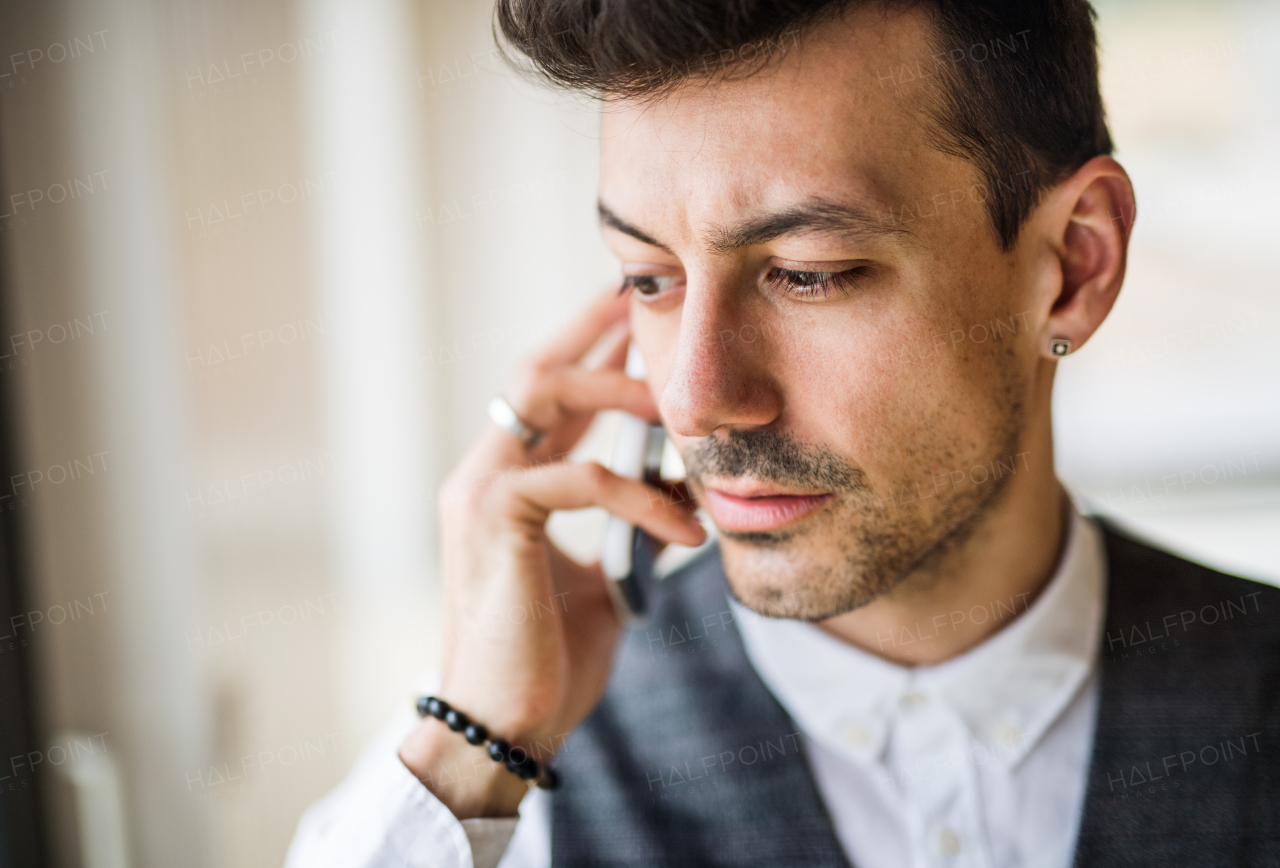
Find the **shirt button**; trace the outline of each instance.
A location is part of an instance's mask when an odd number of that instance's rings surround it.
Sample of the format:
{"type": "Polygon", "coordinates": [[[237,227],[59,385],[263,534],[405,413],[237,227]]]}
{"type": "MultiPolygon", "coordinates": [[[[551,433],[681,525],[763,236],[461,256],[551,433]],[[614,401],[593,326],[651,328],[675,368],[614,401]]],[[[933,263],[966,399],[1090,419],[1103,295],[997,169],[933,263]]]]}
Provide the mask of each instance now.
{"type": "Polygon", "coordinates": [[[927,696],[923,693],[919,691],[909,691],[901,696],[901,703],[906,707],[911,708],[922,704],[927,700],[927,696]]]}
{"type": "Polygon", "coordinates": [[[961,848],[961,842],[959,836],[952,830],[948,828],[941,831],[938,838],[939,847],[942,853],[948,856],[954,856],[958,854],[961,848]]]}
{"type": "Polygon", "coordinates": [[[862,747],[869,743],[870,735],[865,727],[854,725],[850,725],[844,729],[842,734],[846,743],[856,747],[862,747]]]}
{"type": "Polygon", "coordinates": [[[1022,740],[1023,734],[1020,728],[1014,725],[1008,724],[1003,724],[995,728],[995,738],[998,743],[1006,747],[1016,747],[1022,740]]]}

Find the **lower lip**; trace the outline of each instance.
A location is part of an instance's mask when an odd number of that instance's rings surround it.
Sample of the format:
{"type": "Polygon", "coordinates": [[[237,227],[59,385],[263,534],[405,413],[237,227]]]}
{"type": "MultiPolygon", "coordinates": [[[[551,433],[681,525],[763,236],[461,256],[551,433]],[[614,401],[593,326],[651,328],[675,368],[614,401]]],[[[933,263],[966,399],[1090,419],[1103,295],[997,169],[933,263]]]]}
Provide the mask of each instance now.
{"type": "Polygon", "coordinates": [[[708,508],[718,527],[727,532],[745,532],[777,530],[796,522],[817,510],[830,499],[831,495],[789,495],[748,498],[738,497],[707,489],[708,508]]]}

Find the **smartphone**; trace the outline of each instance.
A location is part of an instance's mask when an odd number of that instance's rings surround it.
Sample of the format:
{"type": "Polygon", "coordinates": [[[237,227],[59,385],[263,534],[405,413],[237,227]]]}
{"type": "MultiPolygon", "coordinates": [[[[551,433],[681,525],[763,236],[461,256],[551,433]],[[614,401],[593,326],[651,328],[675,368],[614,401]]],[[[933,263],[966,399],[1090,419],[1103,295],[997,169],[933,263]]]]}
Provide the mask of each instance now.
{"type": "MultiPolygon", "coordinates": [[[[619,618],[625,622],[637,620],[645,614],[650,585],[653,580],[653,566],[660,546],[648,533],[615,516],[609,516],[602,545],[601,562],[619,618]]],[[[624,413],[609,464],[610,470],[623,477],[642,480],[649,485],[658,487],[666,435],[663,427],[624,413]]],[[[643,357],[635,345],[631,344],[628,349],[625,371],[628,377],[643,380],[647,374],[643,357]]]]}

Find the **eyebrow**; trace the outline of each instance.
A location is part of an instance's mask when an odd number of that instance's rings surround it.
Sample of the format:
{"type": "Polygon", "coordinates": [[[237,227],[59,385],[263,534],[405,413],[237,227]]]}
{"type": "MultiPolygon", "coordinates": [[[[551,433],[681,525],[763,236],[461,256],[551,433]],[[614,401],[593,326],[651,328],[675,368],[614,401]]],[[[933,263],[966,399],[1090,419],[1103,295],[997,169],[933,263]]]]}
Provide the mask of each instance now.
{"type": "Polygon", "coordinates": [[[647,244],[658,248],[669,254],[674,255],[670,248],[658,241],[642,230],[625,221],[602,203],[598,201],[597,206],[599,218],[602,225],[607,226],[647,244]]]}
{"type": "MultiPolygon", "coordinates": [[[[759,217],[737,226],[716,228],[710,233],[709,248],[715,253],[727,253],[745,247],[762,244],[787,236],[810,233],[831,232],[869,240],[889,239],[900,240],[912,234],[902,225],[887,225],[864,208],[815,198],[806,203],[759,217]]],[[[598,211],[601,224],[669,253],[670,249],[643,230],[625,221],[599,201],[598,211]]]]}

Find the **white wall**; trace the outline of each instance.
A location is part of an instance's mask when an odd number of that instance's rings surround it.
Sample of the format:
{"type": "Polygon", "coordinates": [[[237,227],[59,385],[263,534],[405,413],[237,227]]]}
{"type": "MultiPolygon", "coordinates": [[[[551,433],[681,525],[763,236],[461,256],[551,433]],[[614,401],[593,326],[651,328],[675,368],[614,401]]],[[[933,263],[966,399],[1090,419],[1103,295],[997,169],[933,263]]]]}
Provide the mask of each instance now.
{"type": "Polygon", "coordinates": [[[1279,65],[1273,48],[1280,39],[1280,15],[1272,4],[1255,2],[1179,4],[1100,2],[1104,91],[1118,153],[1137,187],[1138,211],[1127,281],[1112,315],[1084,351],[1061,362],[1055,396],[1055,427],[1060,473],[1100,510],[1116,516],[1164,544],[1230,570],[1280,583],[1280,355],[1276,336],[1280,321],[1280,255],[1275,244],[1280,178],[1274,159],[1280,135],[1279,65]]]}

